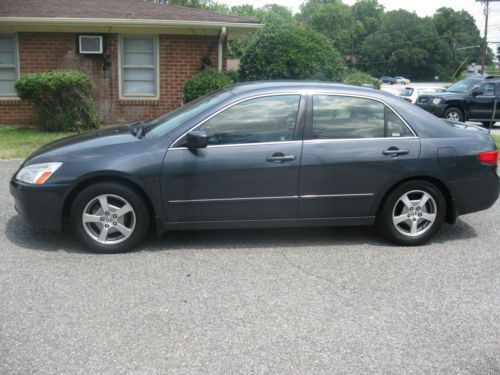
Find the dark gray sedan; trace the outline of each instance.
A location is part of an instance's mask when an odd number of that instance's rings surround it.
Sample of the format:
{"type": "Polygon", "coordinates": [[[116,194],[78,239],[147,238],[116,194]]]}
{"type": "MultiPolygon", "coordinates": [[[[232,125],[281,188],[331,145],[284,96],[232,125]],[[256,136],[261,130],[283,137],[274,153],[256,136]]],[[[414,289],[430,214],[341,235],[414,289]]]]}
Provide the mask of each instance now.
{"type": "Polygon", "coordinates": [[[102,252],[118,252],[133,249],[152,226],[158,235],[168,230],[255,227],[353,225],[378,225],[382,233],[391,240],[401,245],[419,245],[430,239],[445,221],[451,223],[460,215],[489,208],[499,196],[498,151],[487,130],[478,127],[446,122],[389,94],[374,90],[335,84],[311,82],[257,82],[230,87],[190,103],[155,120],[90,132],[60,140],[43,147],[28,158],[11,180],[11,190],[17,210],[27,221],[44,228],[60,230],[68,224],[80,240],[90,249],[102,252]]]}

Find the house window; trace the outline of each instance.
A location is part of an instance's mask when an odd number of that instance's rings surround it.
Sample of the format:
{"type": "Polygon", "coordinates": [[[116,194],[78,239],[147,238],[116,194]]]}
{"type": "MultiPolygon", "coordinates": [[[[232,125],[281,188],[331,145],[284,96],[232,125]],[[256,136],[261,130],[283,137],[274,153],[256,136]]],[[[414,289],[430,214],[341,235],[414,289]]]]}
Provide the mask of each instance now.
{"type": "Polygon", "coordinates": [[[17,97],[14,85],[18,77],[17,45],[15,35],[4,34],[0,34],[0,97],[17,97]]]}
{"type": "Polygon", "coordinates": [[[120,66],[121,77],[120,84],[121,96],[126,97],[137,97],[154,98],[158,97],[158,65],[157,61],[158,53],[158,42],[156,37],[152,36],[122,36],[120,39],[120,54],[121,68],[120,66]]]}

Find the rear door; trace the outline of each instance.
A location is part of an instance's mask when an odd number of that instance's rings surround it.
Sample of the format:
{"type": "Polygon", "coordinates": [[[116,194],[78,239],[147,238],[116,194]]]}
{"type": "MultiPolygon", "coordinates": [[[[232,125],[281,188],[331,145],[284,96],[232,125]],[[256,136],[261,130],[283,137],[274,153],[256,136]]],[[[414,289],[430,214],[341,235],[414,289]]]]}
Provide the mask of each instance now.
{"type": "Polygon", "coordinates": [[[420,155],[420,141],[399,116],[390,108],[380,101],[368,98],[342,95],[314,94],[309,100],[306,133],[303,148],[299,188],[299,218],[360,217],[369,216],[376,196],[409,168],[420,155]]]}
{"type": "Polygon", "coordinates": [[[200,149],[188,149],[185,144],[185,137],[180,138],[167,152],[162,171],[162,187],[168,221],[173,222],[252,220],[277,219],[293,219],[297,218],[299,168],[302,149],[302,126],[304,119],[300,107],[305,107],[305,98],[301,102],[301,94],[292,94],[269,95],[247,99],[233,105],[203,122],[195,129],[205,131],[209,137],[208,147],[200,149]]]}

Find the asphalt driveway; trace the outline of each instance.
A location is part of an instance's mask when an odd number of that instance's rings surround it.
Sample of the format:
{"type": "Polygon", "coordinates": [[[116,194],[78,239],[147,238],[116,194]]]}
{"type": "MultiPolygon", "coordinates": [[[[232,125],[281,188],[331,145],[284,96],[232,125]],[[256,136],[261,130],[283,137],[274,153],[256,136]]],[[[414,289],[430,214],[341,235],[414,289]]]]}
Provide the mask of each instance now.
{"type": "Polygon", "coordinates": [[[268,373],[451,373],[500,374],[500,203],[485,212],[465,216],[454,226],[446,225],[434,241],[426,246],[411,248],[391,246],[382,241],[373,228],[350,228],[286,229],[177,232],[147,241],[142,251],[120,255],[97,255],[84,252],[67,234],[50,233],[29,228],[15,212],[8,191],[8,181],[18,162],[0,162],[0,373],[268,373]]]}

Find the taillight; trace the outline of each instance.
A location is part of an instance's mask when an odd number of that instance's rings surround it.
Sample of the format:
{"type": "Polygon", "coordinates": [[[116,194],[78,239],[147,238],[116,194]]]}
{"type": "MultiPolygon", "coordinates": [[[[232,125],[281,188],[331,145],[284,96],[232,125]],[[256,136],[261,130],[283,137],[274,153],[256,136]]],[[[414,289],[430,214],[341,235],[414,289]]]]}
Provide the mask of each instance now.
{"type": "Polygon", "coordinates": [[[410,98],[406,98],[405,96],[404,100],[410,103],[412,103],[412,100],[410,98]]]}
{"type": "Polygon", "coordinates": [[[488,151],[479,153],[478,156],[479,161],[483,163],[493,165],[497,165],[498,161],[498,150],[491,150],[493,151],[488,151]]]}

